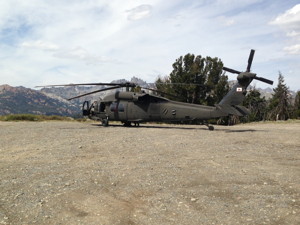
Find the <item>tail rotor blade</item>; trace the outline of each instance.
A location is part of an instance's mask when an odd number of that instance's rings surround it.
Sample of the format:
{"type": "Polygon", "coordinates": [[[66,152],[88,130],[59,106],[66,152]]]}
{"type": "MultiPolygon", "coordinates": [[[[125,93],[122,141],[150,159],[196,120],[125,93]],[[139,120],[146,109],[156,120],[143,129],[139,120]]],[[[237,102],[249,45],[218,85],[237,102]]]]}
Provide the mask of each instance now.
{"type": "Polygon", "coordinates": [[[254,77],[254,79],[264,82],[268,84],[273,85],[273,81],[269,80],[265,78],[259,77],[254,77]]]}
{"type": "Polygon", "coordinates": [[[231,73],[240,74],[241,72],[236,70],[225,67],[223,67],[223,70],[231,73]]]}
{"type": "Polygon", "coordinates": [[[246,72],[250,72],[251,67],[254,55],[255,51],[256,50],[251,49],[251,50],[248,60],[248,65],[246,71],[246,72]]]}

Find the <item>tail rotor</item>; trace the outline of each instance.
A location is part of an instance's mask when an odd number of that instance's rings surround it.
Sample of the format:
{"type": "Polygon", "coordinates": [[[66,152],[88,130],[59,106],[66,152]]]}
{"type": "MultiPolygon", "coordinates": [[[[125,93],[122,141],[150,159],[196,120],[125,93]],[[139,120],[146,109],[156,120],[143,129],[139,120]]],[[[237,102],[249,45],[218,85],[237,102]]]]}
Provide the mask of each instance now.
{"type": "Polygon", "coordinates": [[[227,67],[223,67],[223,70],[232,73],[240,75],[238,77],[239,82],[241,80],[247,79],[249,80],[250,78],[250,82],[249,83],[254,79],[264,82],[271,85],[273,84],[273,81],[270,80],[262,77],[257,77],[255,73],[252,73],[250,72],[252,63],[253,61],[255,50],[251,49],[248,60],[248,64],[245,72],[241,72],[227,67]]]}

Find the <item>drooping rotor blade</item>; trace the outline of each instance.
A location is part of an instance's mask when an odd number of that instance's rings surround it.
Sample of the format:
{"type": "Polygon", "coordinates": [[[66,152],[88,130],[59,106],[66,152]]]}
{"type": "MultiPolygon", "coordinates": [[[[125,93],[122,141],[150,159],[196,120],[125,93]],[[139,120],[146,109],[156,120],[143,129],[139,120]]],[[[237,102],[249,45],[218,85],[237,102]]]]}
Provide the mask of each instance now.
{"type": "Polygon", "coordinates": [[[233,73],[240,74],[241,72],[236,70],[225,67],[223,67],[223,70],[228,72],[233,73]]]}
{"type": "Polygon", "coordinates": [[[77,96],[67,99],[67,100],[71,100],[85,96],[93,94],[100,92],[101,92],[114,89],[121,88],[121,86],[113,86],[115,87],[111,87],[102,89],[96,91],[90,92],[77,96]]]}
{"type": "Polygon", "coordinates": [[[179,96],[177,96],[161,91],[160,91],[156,89],[142,87],[140,88],[153,91],[166,95],[167,95],[174,98],[179,99],[179,96]]]}
{"type": "Polygon", "coordinates": [[[273,85],[273,81],[266,79],[267,78],[257,77],[255,75],[254,79],[267,83],[271,85],[273,85]]]}
{"type": "Polygon", "coordinates": [[[246,71],[246,72],[250,72],[251,67],[254,55],[255,51],[256,50],[251,49],[251,50],[248,60],[248,65],[246,71]]]}

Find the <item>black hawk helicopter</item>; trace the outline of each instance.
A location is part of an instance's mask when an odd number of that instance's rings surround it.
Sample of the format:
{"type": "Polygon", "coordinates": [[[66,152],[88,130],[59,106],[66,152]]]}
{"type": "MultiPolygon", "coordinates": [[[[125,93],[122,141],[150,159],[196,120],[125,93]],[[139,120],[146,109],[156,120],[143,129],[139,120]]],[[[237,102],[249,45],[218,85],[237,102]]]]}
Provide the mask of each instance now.
{"type": "MultiPolygon", "coordinates": [[[[208,106],[193,104],[179,102],[170,100],[166,98],[143,92],[136,93],[128,90],[138,86],[134,83],[129,82],[121,83],[90,83],[78,84],[52,85],[42,86],[42,87],[65,86],[92,85],[104,85],[109,87],[70,98],[70,100],[93,94],[100,92],[126,87],[126,91],[118,91],[90,104],[88,100],[83,103],[83,116],[87,116],[91,119],[101,121],[103,126],[108,126],[110,121],[121,121],[126,126],[131,126],[132,122],[136,127],[142,122],[156,122],[167,121],[171,122],[180,121],[188,121],[197,120],[202,121],[210,130],[214,130],[213,126],[209,125],[206,121],[213,118],[217,118],[231,115],[244,116],[250,113],[248,109],[240,105],[243,101],[245,97],[247,88],[254,78],[255,79],[272,85],[273,81],[261,77],[257,77],[256,73],[251,73],[250,70],[255,51],[251,50],[249,55],[248,64],[245,72],[241,72],[236,70],[225,67],[222,68],[225,71],[238,74],[237,78],[237,82],[219,103],[214,106],[208,106]]],[[[143,88],[145,89],[154,90],[149,88],[143,88]]]]}

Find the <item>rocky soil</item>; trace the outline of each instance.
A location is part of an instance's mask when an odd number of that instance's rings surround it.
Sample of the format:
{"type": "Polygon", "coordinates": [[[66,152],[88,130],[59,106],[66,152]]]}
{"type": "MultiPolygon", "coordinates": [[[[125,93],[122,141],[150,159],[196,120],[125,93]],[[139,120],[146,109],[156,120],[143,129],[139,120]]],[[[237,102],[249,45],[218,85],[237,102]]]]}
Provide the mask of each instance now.
{"type": "Polygon", "coordinates": [[[257,123],[230,127],[216,126],[214,131],[208,131],[206,127],[185,125],[142,125],[138,128],[125,128],[118,124],[105,128],[93,123],[63,122],[0,122],[0,224],[101,224],[105,225],[116,224],[124,225],[135,224],[143,225],[154,224],[300,224],[300,122],[257,123]]]}

